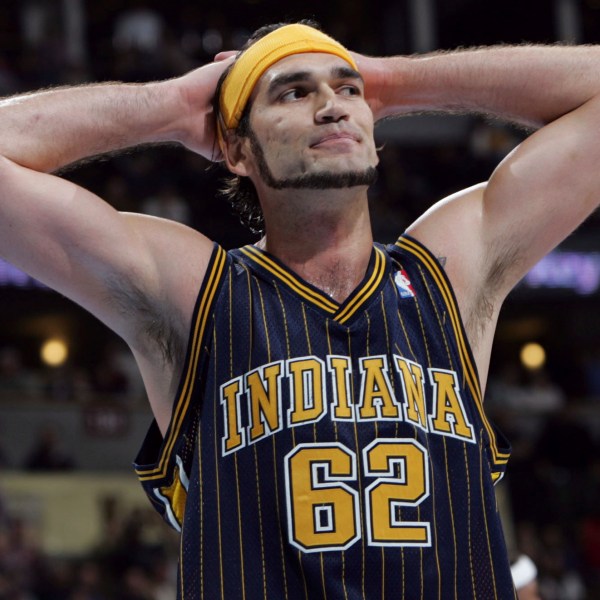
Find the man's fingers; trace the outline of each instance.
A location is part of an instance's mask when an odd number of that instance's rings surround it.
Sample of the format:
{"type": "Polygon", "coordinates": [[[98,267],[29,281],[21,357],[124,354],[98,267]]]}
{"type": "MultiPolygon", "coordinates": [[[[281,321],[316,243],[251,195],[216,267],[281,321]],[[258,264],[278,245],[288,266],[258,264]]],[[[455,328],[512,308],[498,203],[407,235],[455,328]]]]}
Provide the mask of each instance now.
{"type": "Polygon", "coordinates": [[[237,54],[237,51],[233,50],[229,51],[222,51],[215,55],[214,60],[216,62],[225,60],[237,54]]]}

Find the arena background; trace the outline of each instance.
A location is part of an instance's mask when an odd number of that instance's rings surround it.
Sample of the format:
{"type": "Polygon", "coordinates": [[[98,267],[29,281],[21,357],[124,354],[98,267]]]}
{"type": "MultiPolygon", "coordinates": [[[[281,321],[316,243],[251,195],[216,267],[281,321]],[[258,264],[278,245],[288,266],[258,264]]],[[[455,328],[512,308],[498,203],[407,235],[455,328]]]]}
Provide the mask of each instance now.
{"type": "MultiPolygon", "coordinates": [[[[148,508],[130,465],[151,418],[130,354],[121,341],[90,315],[7,264],[0,265],[0,599],[173,599],[177,540],[148,508]]],[[[506,43],[595,43],[600,41],[600,0],[332,0],[328,2],[256,0],[184,1],[3,0],[0,6],[0,96],[46,87],[104,80],[143,81],[174,76],[209,61],[218,50],[238,48],[252,30],[266,23],[311,17],[353,50],[373,55],[424,52],[466,46],[506,43]]],[[[514,444],[509,474],[498,491],[511,550],[529,554],[538,565],[545,600],[600,599],[600,220],[595,216],[531,272],[510,296],[503,311],[494,350],[487,402],[488,410],[514,444]]],[[[415,217],[442,196],[487,178],[498,161],[527,134],[501,123],[468,116],[421,116],[386,122],[376,133],[384,147],[379,180],[371,191],[375,236],[381,242],[393,241],[415,217]]],[[[85,185],[120,209],[164,215],[193,225],[229,248],[255,240],[233,218],[225,201],[217,197],[221,171],[197,156],[174,146],[127,153],[70,170],[65,176],[85,185]]]]}

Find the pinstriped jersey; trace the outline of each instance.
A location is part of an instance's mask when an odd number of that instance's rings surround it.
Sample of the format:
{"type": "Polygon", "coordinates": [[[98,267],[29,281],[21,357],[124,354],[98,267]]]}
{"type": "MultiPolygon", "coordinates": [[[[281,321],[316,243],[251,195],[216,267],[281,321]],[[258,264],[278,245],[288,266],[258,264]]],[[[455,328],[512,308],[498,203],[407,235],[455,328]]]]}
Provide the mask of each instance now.
{"type": "Polygon", "coordinates": [[[326,599],[507,599],[515,596],[493,485],[503,475],[510,449],[484,414],[478,377],[452,289],[438,262],[423,245],[404,235],[394,245],[374,245],[364,280],[342,304],[302,279],[269,253],[250,245],[227,253],[216,244],[198,297],[186,360],[167,435],[162,439],[154,423],[136,460],[136,471],[149,498],[167,522],[181,533],[178,597],[186,599],[309,600],[326,599]]]}

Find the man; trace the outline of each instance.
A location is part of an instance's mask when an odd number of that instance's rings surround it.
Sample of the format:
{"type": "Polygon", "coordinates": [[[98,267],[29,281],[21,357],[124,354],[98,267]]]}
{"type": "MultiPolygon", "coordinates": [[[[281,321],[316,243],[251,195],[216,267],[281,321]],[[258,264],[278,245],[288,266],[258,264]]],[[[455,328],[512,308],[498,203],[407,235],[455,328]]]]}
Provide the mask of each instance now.
{"type": "Polygon", "coordinates": [[[492,489],[508,459],[508,447],[483,414],[482,402],[494,328],[502,300],[522,275],[597,207],[600,101],[597,48],[541,47],[493,48],[413,58],[369,58],[351,54],[335,41],[310,27],[294,24],[267,33],[235,59],[228,55],[179,79],[142,85],[112,84],[51,91],[6,100],[2,106],[0,251],[6,258],[89,309],[128,342],[140,366],[156,421],[138,458],[136,470],[151,500],[167,521],[182,532],[179,589],[181,598],[499,598],[514,598],[515,592],[492,489]],[[372,243],[366,192],[378,160],[372,130],[376,119],[422,110],[485,112],[528,125],[544,125],[505,159],[488,181],[435,204],[388,248],[372,243]],[[265,234],[257,244],[227,253],[201,234],[176,223],[114,211],[91,193],[46,173],[85,157],[148,142],[176,141],[205,156],[212,156],[218,137],[222,156],[249,205],[254,191],[260,200],[265,234]],[[217,118],[210,101],[225,70],[217,101],[217,118]]]}

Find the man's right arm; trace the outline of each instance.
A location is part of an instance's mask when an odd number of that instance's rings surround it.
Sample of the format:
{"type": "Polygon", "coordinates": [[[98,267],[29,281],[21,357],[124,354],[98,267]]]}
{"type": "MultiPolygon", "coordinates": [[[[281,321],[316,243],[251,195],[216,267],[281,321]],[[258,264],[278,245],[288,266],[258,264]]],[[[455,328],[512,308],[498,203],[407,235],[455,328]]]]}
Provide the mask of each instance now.
{"type": "Polygon", "coordinates": [[[0,155],[36,171],[51,172],[81,159],[146,143],[179,142],[208,158],[212,158],[216,147],[211,101],[218,78],[230,61],[222,60],[205,66],[176,79],[140,84],[107,83],[42,91],[0,100],[0,119],[3,134],[0,138],[0,155]]]}
{"type": "Polygon", "coordinates": [[[6,99],[0,102],[0,200],[0,256],[82,305],[127,341],[140,362],[158,422],[164,428],[171,408],[164,403],[178,376],[177,356],[185,343],[197,291],[212,250],[212,243],[200,233],[176,223],[140,215],[119,213],[93,193],[50,173],[84,158],[146,143],[177,142],[209,158],[213,154],[214,138],[211,102],[216,82],[229,61],[222,60],[170,81],[135,85],[109,84],[56,89],[6,99]],[[161,318],[162,339],[157,338],[155,318],[161,318]]]}

